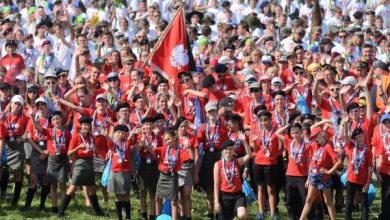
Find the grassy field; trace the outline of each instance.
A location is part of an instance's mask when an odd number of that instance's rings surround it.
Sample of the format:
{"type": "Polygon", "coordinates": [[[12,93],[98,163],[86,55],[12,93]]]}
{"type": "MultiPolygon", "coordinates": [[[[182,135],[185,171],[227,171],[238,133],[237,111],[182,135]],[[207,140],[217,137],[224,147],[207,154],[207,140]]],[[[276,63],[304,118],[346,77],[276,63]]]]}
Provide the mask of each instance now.
{"type": "MultiPolygon", "coordinates": [[[[72,201],[66,213],[68,219],[81,219],[85,220],[90,219],[116,219],[115,205],[113,201],[112,195],[110,195],[110,203],[106,204],[100,203],[106,213],[108,213],[109,217],[102,218],[98,218],[93,215],[93,209],[85,206],[84,198],[80,189],[76,196],[72,201]]],[[[36,195],[32,204],[33,209],[25,213],[21,213],[18,208],[13,210],[10,206],[10,201],[0,200],[1,204],[0,209],[0,219],[5,220],[34,219],[58,219],[57,215],[49,213],[48,211],[38,211],[39,199],[39,195],[36,195]]],[[[194,191],[193,196],[193,219],[206,219],[207,211],[207,207],[205,198],[205,194],[194,191]]],[[[380,189],[378,189],[375,200],[371,208],[373,212],[370,213],[370,219],[377,219],[375,215],[378,215],[380,208],[380,189]]],[[[131,202],[132,208],[132,214],[131,212],[132,219],[139,219],[139,200],[135,199],[132,193],[132,198],[131,202]]],[[[282,220],[287,219],[287,212],[283,200],[285,194],[281,193],[282,200],[279,205],[279,208],[282,220]]],[[[254,219],[257,212],[257,205],[254,203],[249,206],[249,219],[254,219]]],[[[19,208],[24,204],[25,196],[27,188],[24,186],[19,204],[19,208]]],[[[360,212],[354,212],[354,219],[360,219],[360,212]]],[[[344,219],[343,214],[338,212],[337,219],[344,219]]],[[[49,198],[46,203],[46,206],[50,208],[51,204],[49,198]]],[[[329,219],[327,215],[324,219],[329,219]]],[[[99,197],[102,194],[98,193],[99,197]]],[[[12,191],[10,188],[8,192],[12,191]]],[[[268,215],[268,219],[270,219],[268,215]]]]}

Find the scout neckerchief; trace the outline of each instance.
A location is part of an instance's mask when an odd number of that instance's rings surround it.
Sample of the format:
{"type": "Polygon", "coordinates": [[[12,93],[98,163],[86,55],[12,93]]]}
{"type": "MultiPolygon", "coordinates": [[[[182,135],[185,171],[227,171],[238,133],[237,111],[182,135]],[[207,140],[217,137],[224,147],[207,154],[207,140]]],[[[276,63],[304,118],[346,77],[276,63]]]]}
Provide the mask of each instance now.
{"type": "Polygon", "coordinates": [[[303,151],[305,147],[305,142],[306,141],[302,140],[301,146],[298,148],[295,147],[296,142],[294,139],[290,144],[290,149],[291,155],[295,161],[295,163],[301,165],[301,161],[303,153],[303,151]]]}
{"type": "MultiPolygon", "coordinates": [[[[341,139],[338,137],[336,136],[338,135],[334,135],[332,139],[333,145],[335,149],[337,148],[344,149],[345,147],[345,141],[341,139]]],[[[337,153],[338,157],[341,158],[344,156],[340,153],[337,153]]]]}
{"type": "Polygon", "coordinates": [[[48,57],[48,61],[46,58],[46,54],[44,53],[40,56],[39,61],[40,64],[44,69],[46,73],[52,64],[54,59],[54,57],[53,53],[50,53],[48,57]]]}
{"type": "Polygon", "coordinates": [[[86,144],[87,144],[87,149],[84,151],[88,152],[91,151],[93,152],[94,147],[92,135],[88,135],[87,133],[87,136],[89,136],[89,142],[86,142],[83,134],[81,133],[80,132],[80,136],[81,138],[83,143],[86,144]]]}
{"type": "MultiPolygon", "coordinates": [[[[277,110],[276,107],[274,111],[275,118],[276,124],[277,122],[278,127],[283,127],[284,125],[284,121],[281,115],[277,110]]],[[[289,116],[289,112],[288,109],[285,110],[286,118],[290,117],[289,116]]]]}
{"type": "Polygon", "coordinates": [[[213,134],[211,137],[210,124],[210,120],[206,125],[206,139],[209,143],[209,147],[211,152],[213,152],[215,147],[215,143],[218,138],[219,138],[219,134],[220,120],[218,119],[216,123],[215,129],[213,134]]]}
{"type": "Polygon", "coordinates": [[[363,148],[361,152],[359,154],[358,149],[358,145],[359,144],[355,143],[353,152],[352,163],[353,167],[354,175],[358,175],[359,171],[359,169],[363,163],[364,162],[364,158],[366,150],[366,146],[367,145],[363,144],[363,148]]]}
{"type": "MultiPolygon", "coordinates": [[[[54,128],[52,130],[52,137],[54,142],[55,152],[56,155],[60,155],[62,146],[65,146],[65,130],[63,127],[61,130],[61,134],[59,138],[57,136],[57,130],[58,129],[54,128]]],[[[83,141],[83,136],[82,139],[83,141]]]]}
{"type": "MultiPolygon", "coordinates": [[[[37,113],[37,115],[35,115],[35,121],[39,123],[42,128],[47,128],[49,124],[49,120],[47,118],[43,118],[45,122],[41,123],[40,117],[37,113]]],[[[39,140],[43,140],[45,136],[36,129],[34,129],[34,136],[38,137],[39,140]]]]}
{"type": "MultiPolygon", "coordinates": [[[[51,113],[57,110],[55,104],[56,103],[51,100],[53,94],[52,93],[48,88],[45,93],[45,98],[47,102],[47,107],[48,105],[49,110],[51,113]]],[[[59,97],[60,97],[60,93],[58,89],[54,92],[54,96],[59,97]]]]}
{"type": "Polygon", "coordinates": [[[388,140],[389,138],[388,139],[389,135],[389,133],[387,130],[385,134],[383,134],[382,127],[383,126],[382,123],[378,126],[380,126],[380,134],[382,138],[382,142],[384,147],[385,153],[384,157],[385,156],[387,155],[387,160],[390,161],[390,145],[388,140]]]}
{"type": "MultiPolygon", "coordinates": [[[[173,121],[173,115],[172,110],[167,110],[169,111],[168,116],[169,117],[165,120],[163,128],[164,128],[164,131],[168,129],[173,121]]],[[[159,109],[158,108],[157,113],[159,113],[163,114],[163,112],[159,109]]]]}
{"type": "MultiPolygon", "coordinates": [[[[108,102],[110,110],[113,110],[111,111],[115,110],[116,107],[118,103],[119,102],[115,99],[114,99],[111,93],[108,93],[107,98],[108,98],[108,102]]],[[[116,92],[117,98],[120,99],[121,99],[122,93],[121,89],[119,88],[116,92]]]]}
{"type": "Polygon", "coordinates": [[[168,146],[166,150],[166,152],[167,164],[171,174],[173,177],[174,168],[177,163],[178,159],[179,159],[180,149],[181,148],[176,148],[176,154],[174,157],[171,153],[171,146],[168,146]]]}
{"type": "Polygon", "coordinates": [[[227,87],[225,84],[225,78],[223,78],[223,80],[219,83],[217,83],[215,84],[220,91],[225,91],[227,87]]]}
{"type": "Polygon", "coordinates": [[[241,143],[241,141],[239,137],[237,136],[235,140],[233,136],[233,134],[236,132],[230,132],[229,130],[228,137],[229,139],[233,141],[234,141],[234,149],[236,150],[239,146],[241,143]]]}
{"type": "Polygon", "coordinates": [[[309,86],[307,85],[304,86],[305,88],[302,94],[299,90],[300,89],[295,89],[294,88],[293,93],[295,97],[295,100],[297,100],[300,98],[298,97],[303,97],[305,99],[307,98],[309,90],[309,86]]]}
{"type": "Polygon", "coordinates": [[[114,143],[116,151],[118,155],[118,163],[123,163],[124,159],[125,161],[126,149],[126,140],[122,140],[120,145],[120,143],[119,142],[115,141],[114,143]]]}
{"type": "Polygon", "coordinates": [[[264,155],[267,157],[271,156],[270,155],[270,146],[273,133],[274,129],[272,128],[268,135],[268,137],[266,137],[266,129],[263,129],[262,132],[262,136],[261,141],[264,151],[264,155]]]}
{"type": "Polygon", "coordinates": [[[93,121],[93,126],[94,136],[98,136],[100,133],[99,134],[99,129],[103,129],[107,128],[108,122],[107,124],[108,120],[108,114],[105,115],[103,120],[101,123],[97,118],[97,110],[95,110],[92,117],[93,121]]]}
{"type": "Polygon", "coordinates": [[[195,115],[197,106],[196,106],[194,102],[192,102],[190,98],[189,98],[187,94],[184,98],[184,107],[185,109],[189,114],[193,116],[195,115]]]}
{"type": "Polygon", "coordinates": [[[229,162],[233,165],[231,165],[231,169],[229,169],[229,165],[225,158],[223,158],[222,161],[222,165],[224,176],[228,183],[228,186],[231,187],[233,186],[233,181],[235,173],[235,162],[234,158],[232,161],[229,162]]]}
{"type": "Polygon", "coordinates": [[[323,158],[323,154],[325,149],[325,143],[323,146],[319,146],[318,144],[318,147],[315,152],[313,156],[312,161],[314,161],[314,165],[315,164],[313,168],[312,167],[312,172],[316,174],[317,173],[318,173],[319,166],[323,158]]]}
{"type": "MultiPolygon", "coordinates": [[[[151,134],[151,139],[150,143],[147,136],[145,136],[145,144],[148,146],[153,146],[151,147],[156,148],[158,144],[157,141],[156,135],[153,131],[151,134]]],[[[146,152],[146,149],[145,150],[146,152]]]]}
{"type": "Polygon", "coordinates": [[[135,111],[136,117],[138,122],[141,123],[142,123],[142,117],[140,112],[136,107],[135,111]]]}

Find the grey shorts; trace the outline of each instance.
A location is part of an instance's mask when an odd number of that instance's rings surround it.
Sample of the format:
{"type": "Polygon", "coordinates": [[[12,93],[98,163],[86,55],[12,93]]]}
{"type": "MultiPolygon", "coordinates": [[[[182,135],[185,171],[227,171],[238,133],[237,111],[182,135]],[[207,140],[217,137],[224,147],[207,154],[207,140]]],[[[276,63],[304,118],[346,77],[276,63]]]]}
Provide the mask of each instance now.
{"type": "Polygon", "coordinates": [[[113,193],[121,195],[125,195],[129,194],[131,187],[131,176],[130,172],[111,172],[110,175],[110,177],[108,185],[108,191],[113,193]]]}

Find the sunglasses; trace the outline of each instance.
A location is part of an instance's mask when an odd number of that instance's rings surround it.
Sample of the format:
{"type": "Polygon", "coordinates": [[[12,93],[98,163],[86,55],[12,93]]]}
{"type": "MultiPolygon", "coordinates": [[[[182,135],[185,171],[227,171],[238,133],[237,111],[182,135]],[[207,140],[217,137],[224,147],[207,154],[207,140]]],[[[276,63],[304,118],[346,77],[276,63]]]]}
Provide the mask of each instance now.
{"type": "Polygon", "coordinates": [[[339,38],[346,38],[348,36],[344,35],[340,35],[339,38]]]}
{"type": "Polygon", "coordinates": [[[296,72],[293,74],[303,76],[304,74],[304,72],[296,72]]]}
{"type": "Polygon", "coordinates": [[[253,93],[259,92],[260,90],[260,88],[250,88],[250,92],[253,93]]]}
{"type": "Polygon", "coordinates": [[[339,91],[341,89],[339,88],[334,88],[330,89],[330,91],[335,92],[335,91],[339,91]]]}
{"type": "Polygon", "coordinates": [[[274,84],[273,82],[273,86],[282,86],[282,83],[276,82],[274,84]]]}
{"type": "Polygon", "coordinates": [[[54,81],[47,81],[47,83],[46,81],[47,85],[53,85],[57,83],[54,81]]]}
{"type": "Polygon", "coordinates": [[[115,78],[114,78],[110,79],[108,79],[108,82],[115,82],[119,80],[115,78]]]}
{"type": "Polygon", "coordinates": [[[66,78],[68,76],[65,74],[57,76],[60,78],[66,78]]]}

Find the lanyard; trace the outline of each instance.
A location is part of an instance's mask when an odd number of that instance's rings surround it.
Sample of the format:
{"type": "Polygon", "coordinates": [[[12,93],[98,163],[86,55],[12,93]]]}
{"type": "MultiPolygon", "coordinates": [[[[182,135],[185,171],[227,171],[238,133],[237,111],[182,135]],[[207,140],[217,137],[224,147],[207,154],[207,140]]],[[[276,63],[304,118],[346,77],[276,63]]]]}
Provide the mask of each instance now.
{"type": "Polygon", "coordinates": [[[362,151],[359,154],[358,149],[358,145],[359,144],[355,143],[353,154],[353,159],[352,159],[354,174],[357,175],[360,168],[364,161],[364,157],[366,150],[366,146],[364,143],[362,151]]]}
{"type": "Polygon", "coordinates": [[[114,142],[117,154],[118,154],[118,161],[120,164],[123,160],[124,161],[125,156],[126,152],[126,141],[124,140],[123,139],[120,145],[118,142],[114,142]]]}
{"type": "Polygon", "coordinates": [[[353,122],[350,123],[348,132],[349,134],[349,136],[351,136],[354,129],[360,128],[361,124],[362,124],[362,120],[360,118],[356,126],[352,131],[352,128],[353,122]]]}
{"type": "Polygon", "coordinates": [[[148,141],[148,137],[145,137],[145,144],[148,146],[152,146],[153,148],[157,147],[158,143],[157,142],[156,134],[152,132],[152,137],[150,142],[148,141]]]}
{"type": "Polygon", "coordinates": [[[102,122],[99,122],[99,120],[97,120],[97,111],[95,110],[93,114],[93,130],[95,131],[95,135],[98,135],[99,133],[99,128],[103,128],[103,129],[107,127],[108,115],[106,114],[102,122]]]}
{"type": "Polygon", "coordinates": [[[266,131],[267,130],[263,129],[262,134],[262,140],[261,138],[262,145],[264,149],[265,154],[268,155],[269,155],[270,152],[269,149],[271,141],[271,138],[273,134],[274,129],[272,128],[270,132],[269,133],[268,137],[266,137],[266,131]]]}
{"type": "Polygon", "coordinates": [[[131,125],[130,123],[126,123],[122,121],[124,120],[119,119],[118,122],[120,125],[126,125],[128,128],[130,132],[132,130],[131,125]]]}
{"type": "Polygon", "coordinates": [[[296,150],[295,145],[296,143],[294,139],[290,145],[290,148],[291,154],[296,163],[297,164],[301,164],[301,160],[303,151],[305,144],[305,143],[302,139],[302,143],[301,146],[297,149],[296,150]]]}
{"type": "Polygon", "coordinates": [[[382,126],[384,125],[380,124],[379,127],[380,129],[380,133],[382,138],[383,146],[384,146],[385,152],[388,156],[388,161],[390,161],[390,144],[388,142],[389,133],[387,131],[386,134],[383,134],[382,126]]]}
{"type": "Polygon", "coordinates": [[[142,117],[140,111],[137,109],[135,109],[135,111],[136,117],[139,123],[143,122],[142,121],[142,117]]]}
{"type": "MultiPolygon", "coordinates": [[[[193,103],[195,102],[192,102],[190,98],[187,97],[189,96],[185,96],[184,98],[185,106],[186,111],[191,115],[195,115],[196,113],[196,108],[197,106],[193,103]]],[[[194,98],[196,99],[199,97],[194,98]]]]}
{"type": "Polygon", "coordinates": [[[88,149],[85,151],[89,151],[93,149],[94,148],[92,136],[90,134],[89,139],[89,143],[86,142],[84,137],[83,134],[80,134],[80,136],[82,140],[83,143],[88,145],[88,149]]]}
{"type": "Polygon", "coordinates": [[[173,175],[174,168],[176,164],[179,157],[180,149],[181,148],[177,148],[176,150],[176,154],[175,156],[171,155],[171,146],[168,146],[166,152],[168,167],[172,175],[173,175]]]}
{"type": "Polygon", "coordinates": [[[210,127],[210,123],[209,121],[206,125],[206,137],[209,142],[210,148],[210,149],[214,150],[215,146],[215,143],[218,138],[219,138],[219,134],[220,120],[218,120],[216,124],[215,130],[212,136],[211,137],[210,127]]]}
{"type": "Polygon", "coordinates": [[[350,96],[349,97],[346,102],[346,104],[348,104],[356,97],[356,93],[354,93],[350,96]]]}
{"type": "MultiPolygon", "coordinates": [[[[113,97],[109,92],[108,95],[108,102],[111,110],[115,110],[114,109],[116,106],[118,102],[118,101],[113,99],[113,97]]],[[[122,95],[122,93],[121,89],[118,89],[117,91],[117,95],[118,99],[120,99],[122,95]]]]}
{"type": "Polygon", "coordinates": [[[300,93],[300,92],[298,89],[294,89],[293,91],[296,98],[296,99],[301,96],[302,98],[303,96],[306,100],[306,98],[308,95],[308,86],[305,86],[305,89],[303,93],[304,94],[300,93]]]}
{"type": "Polygon", "coordinates": [[[223,158],[222,161],[222,166],[224,174],[224,176],[227,181],[229,185],[229,187],[231,187],[233,186],[233,182],[235,171],[235,161],[231,161],[232,165],[231,169],[229,169],[227,162],[225,158],[223,158]]]}
{"type": "MultiPolygon", "coordinates": [[[[60,155],[60,151],[61,147],[65,145],[65,129],[61,129],[61,135],[58,139],[57,136],[57,132],[56,128],[53,128],[52,133],[53,138],[54,142],[55,149],[56,151],[56,155],[60,155]]],[[[83,137],[82,138],[83,140],[83,137]]]]}
{"type": "MultiPolygon", "coordinates": [[[[252,118],[252,120],[256,120],[257,118],[258,117],[254,114],[254,110],[256,106],[257,106],[255,102],[256,102],[256,100],[252,100],[252,101],[250,105],[250,114],[252,118]]],[[[265,101],[263,97],[260,97],[260,98],[259,102],[261,106],[262,105],[266,102],[265,101]]]]}
{"type": "Polygon", "coordinates": [[[316,165],[321,163],[324,150],[324,148],[322,145],[321,147],[317,148],[316,152],[315,152],[312,160],[314,161],[316,165]]]}

